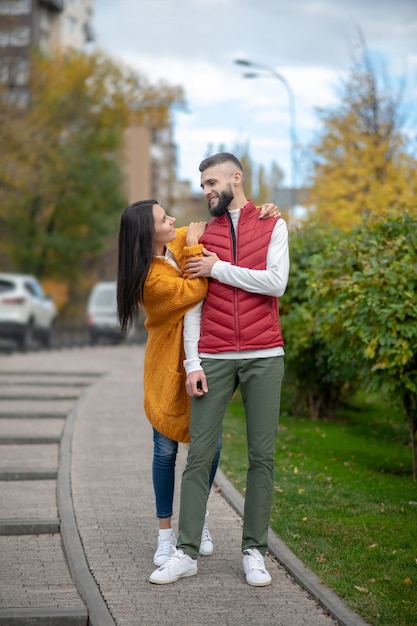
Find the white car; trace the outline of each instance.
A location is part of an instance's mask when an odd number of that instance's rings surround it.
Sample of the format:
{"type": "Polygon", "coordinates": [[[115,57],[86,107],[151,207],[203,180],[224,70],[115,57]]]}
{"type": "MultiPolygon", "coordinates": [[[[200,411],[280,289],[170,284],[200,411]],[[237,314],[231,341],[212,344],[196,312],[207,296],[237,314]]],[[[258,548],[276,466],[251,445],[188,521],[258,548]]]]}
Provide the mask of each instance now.
{"type": "Polygon", "coordinates": [[[87,310],[87,324],[89,333],[90,343],[94,345],[102,340],[106,340],[115,343],[121,342],[123,339],[117,317],[117,285],[116,281],[98,282],[93,288],[88,299],[87,310]]]}
{"type": "Polygon", "coordinates": [[[15,341],[21,349],[25,350],[31,347],[34,340],[38,339],[46,346],[51,346],[53,325],[56,317],[56,308],[51,298],[45,295],[41,286],[37,279],[33,276],[10,273],[0,273],[0,337],[15,341]]]}

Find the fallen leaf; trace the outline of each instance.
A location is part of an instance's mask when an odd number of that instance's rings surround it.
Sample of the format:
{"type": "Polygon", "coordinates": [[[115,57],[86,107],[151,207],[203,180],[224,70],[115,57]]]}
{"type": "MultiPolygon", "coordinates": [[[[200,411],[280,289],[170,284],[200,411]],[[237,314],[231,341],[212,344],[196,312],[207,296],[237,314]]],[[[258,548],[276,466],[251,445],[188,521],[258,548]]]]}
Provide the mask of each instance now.
{"type": "Polygon", "coordinates": [[[404,583],[408,585],[412,585],[412,581],[408,576],[406,579],[405,577],[404,583]]]}
{"type": "Polygon", "coordinates": [[[368,589],[363,587],[357,586],[355,584],[354,588],[358,591],[362,593],[369,593],[368,589]]]}

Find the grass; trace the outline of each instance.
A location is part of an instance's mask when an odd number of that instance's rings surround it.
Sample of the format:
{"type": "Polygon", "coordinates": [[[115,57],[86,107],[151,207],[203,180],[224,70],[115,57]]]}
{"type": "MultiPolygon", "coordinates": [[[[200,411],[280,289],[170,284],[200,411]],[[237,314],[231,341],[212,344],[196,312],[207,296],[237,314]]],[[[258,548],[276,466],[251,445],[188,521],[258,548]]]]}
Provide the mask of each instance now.
{"type": "MultiPolygon", "coordinates": [[[[275,490],[270,525],[292,551],[354,610],[373,626],[417,626],[417,485],[411,477],[411,451],[407,444],[407,429],[403,418],[381,402],[360,398],[354,405],[339,413],[336,421],[313,421],[307,418],[281,417],[276,446],[275,490]]],[[[244,496],[247,464],[245,421],[240,396],[238,392],[230,404],[225,418],[221,467],[231,482],[244,496]]]]}

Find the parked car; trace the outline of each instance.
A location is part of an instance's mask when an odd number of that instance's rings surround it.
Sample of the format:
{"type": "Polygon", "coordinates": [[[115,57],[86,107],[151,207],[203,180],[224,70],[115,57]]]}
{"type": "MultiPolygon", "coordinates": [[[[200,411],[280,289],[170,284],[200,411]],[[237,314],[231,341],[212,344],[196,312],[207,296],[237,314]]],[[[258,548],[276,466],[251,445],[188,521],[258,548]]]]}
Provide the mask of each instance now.
{"type": "Polygon", "coordinates": [[[40,340],[44,346],[51,346],[53,327],[56,316],[56,308],[52,299],[45,294],[39,282],[34,276],[11,273],[0,273],[0,337],[13,340],[18,344],[20,348],[25,350],[31,347],[34,340],[40,340]]]}
{"type": "Polygon", "coordinates": [[[93,288],[88,299],[87,310],[87,324],[89,332],[90,344],[94,345],[102,340],[117,343],[123,340],[117,316],[117,285],[116,281],[98,282],[93,288]]]}

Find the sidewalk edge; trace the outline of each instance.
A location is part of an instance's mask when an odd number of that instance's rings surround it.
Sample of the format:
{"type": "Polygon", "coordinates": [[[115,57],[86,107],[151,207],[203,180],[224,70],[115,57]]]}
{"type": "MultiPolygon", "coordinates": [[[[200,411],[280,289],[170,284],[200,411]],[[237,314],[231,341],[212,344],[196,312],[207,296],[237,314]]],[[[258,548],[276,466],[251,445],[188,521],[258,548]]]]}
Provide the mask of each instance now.
{"type": "Polygon", "coordinates": [[[73,505],[71,486],[71,450],[75,421],[81,404],[85,399],[89,391],[85,391],[66,418],[60,446],[60,457],[57,482],[57,492],[58,510],[61,521],[61,537],[65,556],[73,580],[79,592],[87,607],[90,626],[117,626],[102,596],[99,588],[89,568],[78,530],[73,505]]]}
{"type": "MultiPolygon", "coordinates": [[[[268,547],[270,552],[297,582],[302,587],[338,622],[339,626],[370,626],[359,615],[352,610],[330,589],[323,584],[318,577],[299,560],[284,542],[269,527],[268,534],[268,547]]],[[[219,489],[222,496],[243,519],[244,512],[244,498],[236,489],[225,476],[219,467],[215,479],[215,484],[219,489]]]]}

